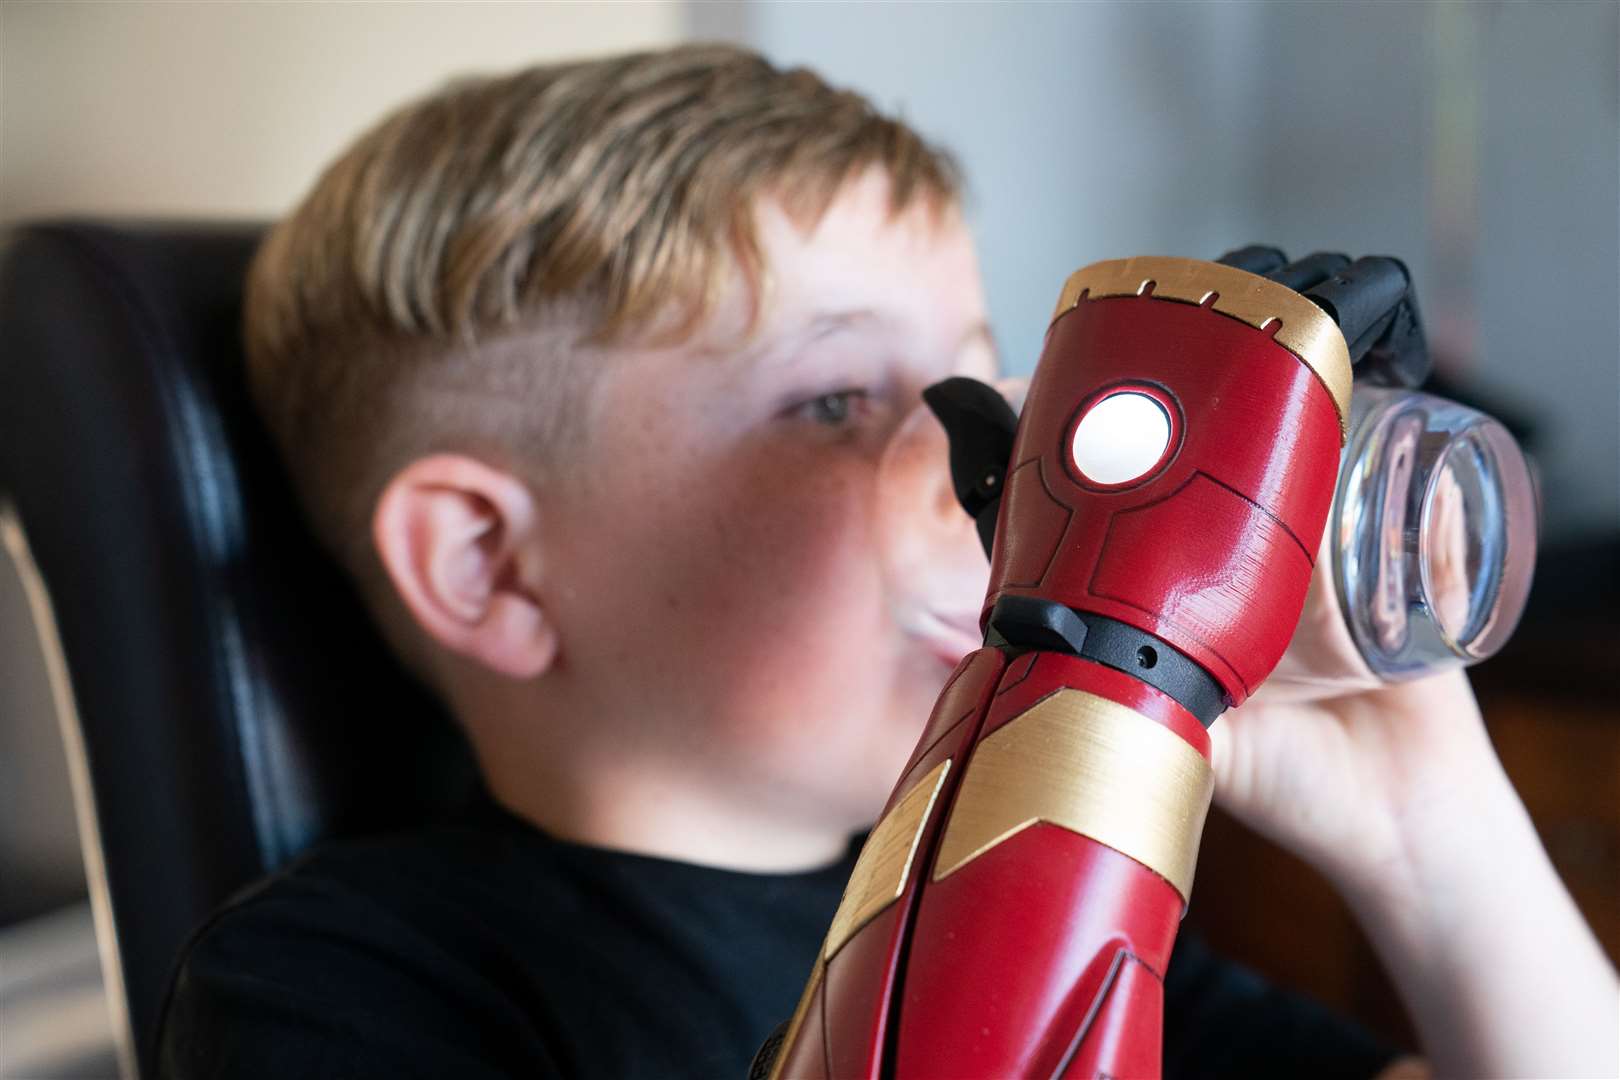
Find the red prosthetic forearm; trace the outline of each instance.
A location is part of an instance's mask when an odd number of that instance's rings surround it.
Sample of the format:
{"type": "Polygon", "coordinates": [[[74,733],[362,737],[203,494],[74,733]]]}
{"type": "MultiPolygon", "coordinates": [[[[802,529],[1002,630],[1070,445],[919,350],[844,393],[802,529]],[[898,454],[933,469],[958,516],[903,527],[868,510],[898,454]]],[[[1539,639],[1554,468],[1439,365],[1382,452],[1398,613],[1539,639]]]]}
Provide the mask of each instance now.
{"type": "Polygon", "coordinates": [[[982,648],[963,660],[941,695],[922,739],[869,837],[770,1071],[772,1077],[864,1078],[1157,1076],[1160,1067],[1163,975],[1189,894],[1212,783],[1206,726],[1224,707],[1242,702],[1274,668],[1298,621],[1332,497],[1351,384],[1350,357],[1338,326],[1313,303],[1284,285],[1224,264],[1143,257],[1096,264],[1070,277],[1047,336],[1004,474],[984,477],[999,498],[982,648]]]}

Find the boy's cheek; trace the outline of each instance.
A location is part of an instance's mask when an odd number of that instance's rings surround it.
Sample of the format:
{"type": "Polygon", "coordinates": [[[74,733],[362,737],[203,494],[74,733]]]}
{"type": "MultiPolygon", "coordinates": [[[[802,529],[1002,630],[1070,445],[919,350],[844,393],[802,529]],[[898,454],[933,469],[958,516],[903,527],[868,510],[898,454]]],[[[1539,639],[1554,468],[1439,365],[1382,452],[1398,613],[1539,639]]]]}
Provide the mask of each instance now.
{"type": "Polygon", "coordinates": [[[819,664],[821,655],[838,654],[838,640],[881,633],[881,581],[868,518],[869,478],[854,470],[825,469],[809,475],[762,468],[747,477],[715,511],[711,541],[699,556],[719,614],[743,609],[758,631],[745,647],[756,656],[774,654],[801,666],[819,664]]]}
{"type": "Polygon", "coordinates": [[[715,718],[730,744],[763,763],[783,781],[854,808],[857,817],[868,803],[875,814],[915,744],[946,672],[919,649],[908,647],[889,617],[883,578],[874,544],[869,475],[842,476],[831,472],[801,481],[803,501],[784,498],[780,490],[753,502],[756,507],[775,506],[777,517],[759,516],[734,530],[729,542],[743,546],[727,561],[739,571],[723,588],[733,604],[750,607],[756,617],[720,636],[731,643],[718,678],[734,696],[715,718]]]}
{"type": "Polygon", "coordinates": [[[842,669],[854,658],[881,645],[887,632],[882,584],[869,515],[871,496],[871,469],[834,464],[802,471],[791,459],[756,461],[673,512],[689,529],[678,551],[667,551],[664,588],[681,597],[679,614],[688,631],[725,650],[716,663],[736,670],[716,674],[720,682],[740,680],[774,696],[794,694],[808,706],[853,674],[842,669]]]}
{"type": "Polygon", "coordinates": [[[926,671],[928,660],[906,646],[889,616],[874,532],[875,465],[861,454],[826,447],[777,446],[697,462],[670,458],[668,473],[625,483],[579,542],[600,586],[585,615],[594,623],[595,680],[626,705],[674,720],[686,754],[702,754],[705,768],[721,768],[737,779],[795,789],[760,796],[822,800],[833,814],[876,812],[915,743],[946,671],[926,671]]]}
{"type": "Polygon", "coordinates": [[[666,650],[683,651],[703,642],[706,650],[793,651],[817,636],[829,616],[859,622],[863,605],[879,606],[861,474],[850,468],[813,467],[802,455],[732,455],[704,460],[674,451],[665,460],[666,468],[645,467],[604,474],[591,499],[556,530],[566,552],[555,568],[573,593],[574,616],[582,625],[601,624],[601,633],[628,622],[666,650]]]}

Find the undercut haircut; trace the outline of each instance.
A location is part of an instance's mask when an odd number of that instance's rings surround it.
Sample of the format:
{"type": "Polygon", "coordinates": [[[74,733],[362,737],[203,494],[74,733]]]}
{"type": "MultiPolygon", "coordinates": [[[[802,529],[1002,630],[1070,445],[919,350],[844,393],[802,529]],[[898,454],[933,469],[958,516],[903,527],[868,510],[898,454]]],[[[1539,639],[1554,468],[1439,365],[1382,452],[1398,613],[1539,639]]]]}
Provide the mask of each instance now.
{"type": "Polygon", "coordinates": [[[537,476],[581,430],[584,389],[612,346],[650,337],[674,344],[701,326],[738,272],[758,302],[769,269],[761,266],[753,212],[760,196],[776,197],[799,225],[812,228],[845,183],[873,166],[886,171],[895,215],[920,201],[942,210],[959,199],[959,172],[948,155],[853,92],[835,89],[807,69],[782,70],[743,48],[707,45],[540,66],[502,75],[459,79],[382,119],[327,168],[301,203],[269,233],[251,264],[245,295],[244,331],[249,383],[318,540],[363,583],[381,570],[369,542],[369,514],[389,478],[415,457],[439,451],[465,453],[525,476],[537,476]]]}

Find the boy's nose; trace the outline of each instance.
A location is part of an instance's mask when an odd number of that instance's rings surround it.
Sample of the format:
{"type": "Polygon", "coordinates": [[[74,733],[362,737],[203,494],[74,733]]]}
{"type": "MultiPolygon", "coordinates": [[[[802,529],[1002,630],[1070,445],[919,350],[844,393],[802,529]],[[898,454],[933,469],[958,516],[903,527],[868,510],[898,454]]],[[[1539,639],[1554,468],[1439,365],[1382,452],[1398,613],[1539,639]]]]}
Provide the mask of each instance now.
{"type": "MultiPolygon", "coordinates": [[[[927,406],[920,403],[895,429],[881,461],[877,487],[876,519],[889,594],[907,628],[921,612],[957,625],[975,625],[988,582],[988,565],[973,522],[956,498],[950,470],[949,443],[944,429],[927,406]]],[[[1019,408],[1027,382],[1019,378],[998,383],[997,388],[1019,408]]]]}
{"type": "Polygon", "coordinates": [[[915,558],[954,543],[960,538],[972,539],[972,523],[954,494],[950,470],[949,442],[944,428],[926,405],[919,403],[896,428],[881,459],[878,488],[880,520],[885,527],[885,543],[899,543],[905,555],[915,558]]]}

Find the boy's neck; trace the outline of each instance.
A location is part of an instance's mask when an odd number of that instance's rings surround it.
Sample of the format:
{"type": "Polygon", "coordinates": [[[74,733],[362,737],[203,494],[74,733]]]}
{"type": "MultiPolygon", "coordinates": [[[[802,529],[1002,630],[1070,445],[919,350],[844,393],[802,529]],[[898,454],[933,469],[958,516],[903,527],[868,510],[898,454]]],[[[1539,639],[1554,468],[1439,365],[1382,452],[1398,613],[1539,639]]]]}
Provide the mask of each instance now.
{"type": "Polygon", "coordinates": [[[482,772],[491,795],[506,810],[546,834],[565,841],[742,872],[765,873],[809,872],[832,865],[844,858],[851,833],[844,830],[788,824],[733,805],[722,805],[691,786],[644,775],[605,776],[574,767],[570,776],[540,775],[528,767],[513,768],[514,758],[480,754],[482,772]]]}

